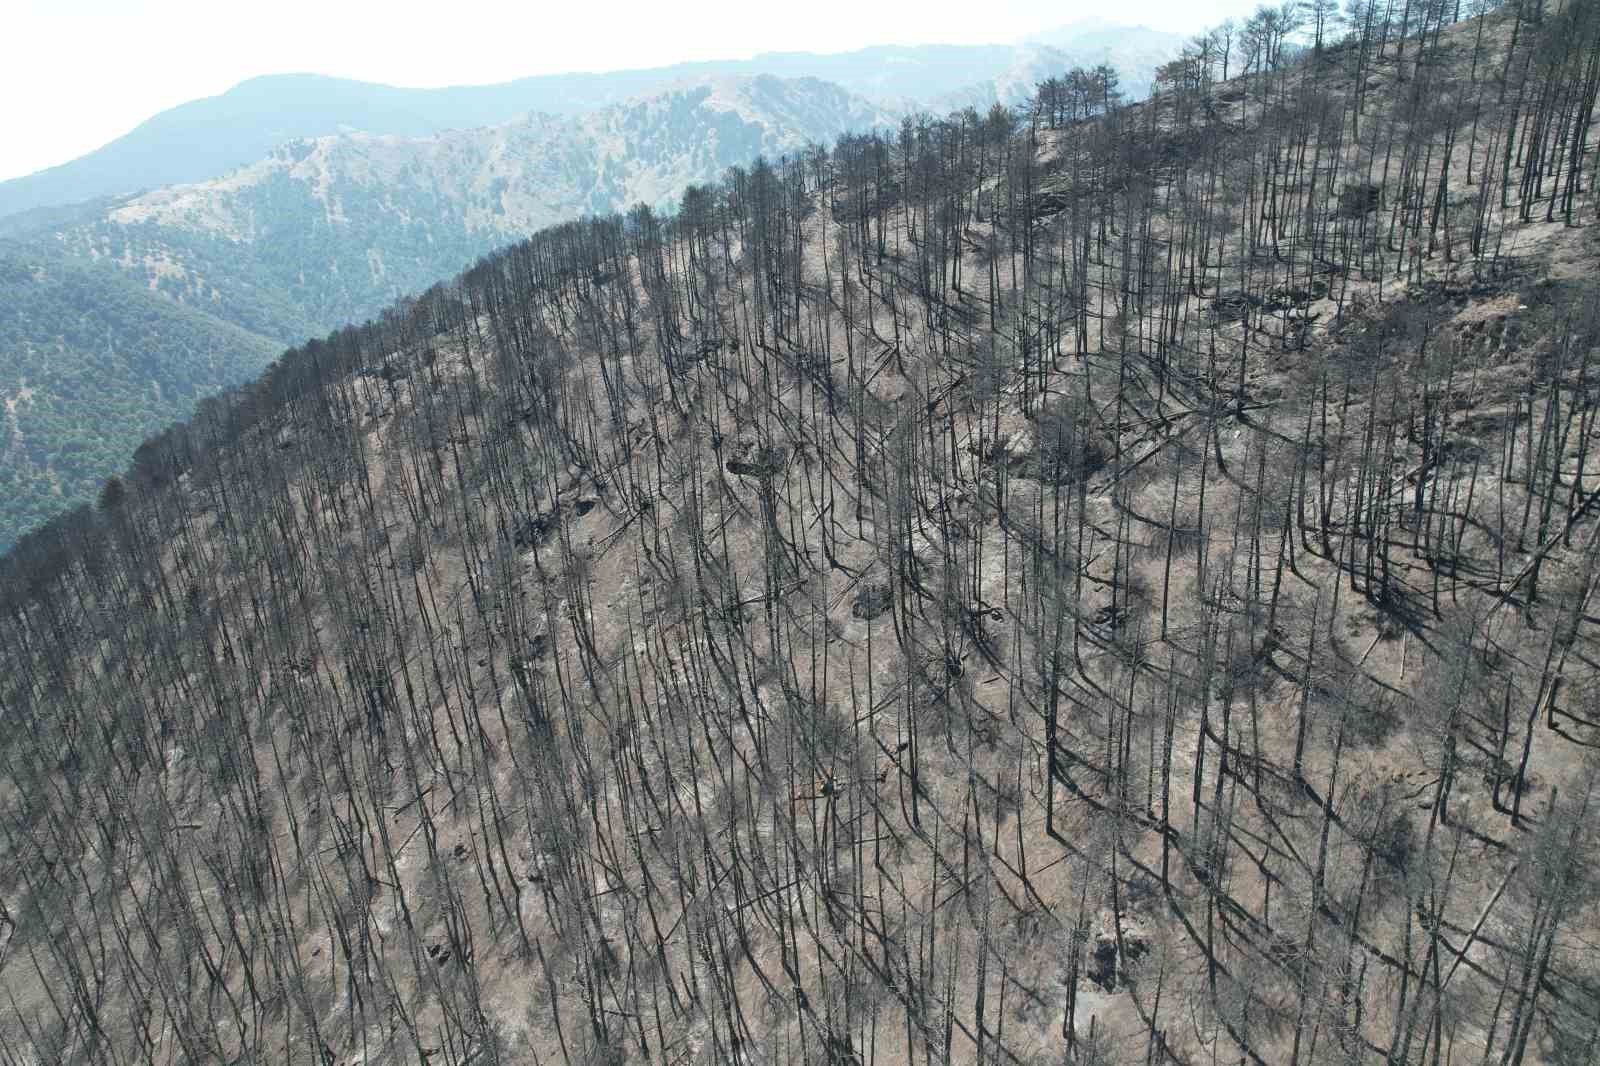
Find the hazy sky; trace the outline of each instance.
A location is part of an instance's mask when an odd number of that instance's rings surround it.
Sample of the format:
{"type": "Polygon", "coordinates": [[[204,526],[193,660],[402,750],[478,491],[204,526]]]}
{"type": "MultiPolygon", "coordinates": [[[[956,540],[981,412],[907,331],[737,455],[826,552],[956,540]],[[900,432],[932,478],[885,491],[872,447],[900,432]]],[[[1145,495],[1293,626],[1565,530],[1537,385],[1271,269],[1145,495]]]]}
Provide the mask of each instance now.
{"type": "Polygon", "coordinates": [[[118,137],[160,110],[221,91],[260,74],[304,71],[417,87],[496,82],[539,73],[655,66],[685,60],[741,57],[772,50],[842,51],[876,43],[1001,42],[1097,15],[1186,33],[1253,7],[1253,0],[1132,0],[1116,7],[1046,0],[994,0],[961,4],[924,0],[674,0],[589,2],[521,0],[6,0],[0,36],[0,180],[63,162],[118,137]]]}

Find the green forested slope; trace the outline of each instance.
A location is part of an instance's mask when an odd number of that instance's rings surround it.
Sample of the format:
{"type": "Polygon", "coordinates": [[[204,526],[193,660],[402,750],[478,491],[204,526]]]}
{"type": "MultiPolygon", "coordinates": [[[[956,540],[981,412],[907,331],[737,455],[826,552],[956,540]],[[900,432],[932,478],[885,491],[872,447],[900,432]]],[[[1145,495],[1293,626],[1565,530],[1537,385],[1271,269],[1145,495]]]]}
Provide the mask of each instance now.
{"type": "Polygon", "coordinates": [[[123,466],[138,443],[169,423],[190,416],[199,397],[257,374],[282,347],[269,339],[191,308],[179,306],[105,267],[21,254],[0,246],[0,503],[0,549],[54,513],[92,499],[101,479],[123,466]]]}

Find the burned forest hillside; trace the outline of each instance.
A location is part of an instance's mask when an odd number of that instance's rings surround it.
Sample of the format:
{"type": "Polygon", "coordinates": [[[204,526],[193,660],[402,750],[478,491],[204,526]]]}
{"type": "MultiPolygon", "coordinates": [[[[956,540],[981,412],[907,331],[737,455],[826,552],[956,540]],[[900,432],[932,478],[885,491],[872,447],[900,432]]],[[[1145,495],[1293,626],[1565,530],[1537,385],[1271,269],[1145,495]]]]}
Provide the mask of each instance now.
{"type": "Polygon", "coordinates": [[[372,321],[299,348],[140,450],[98,501],[23,539],[0,565],[0,1061],[6,1063],[591,1064],[1591,1064],[1599,1031],[1600,459],[1600,250],[1594,112],[1600,77],[1600,4],[1501,6],[1357,5],[1345,32],[1277,8],[1194,43],[1137,105],[1091,71],[1048,81],[1025,112],[962,113],[731,170],[665,218],[646,209],[549,228],[372,321]]]}

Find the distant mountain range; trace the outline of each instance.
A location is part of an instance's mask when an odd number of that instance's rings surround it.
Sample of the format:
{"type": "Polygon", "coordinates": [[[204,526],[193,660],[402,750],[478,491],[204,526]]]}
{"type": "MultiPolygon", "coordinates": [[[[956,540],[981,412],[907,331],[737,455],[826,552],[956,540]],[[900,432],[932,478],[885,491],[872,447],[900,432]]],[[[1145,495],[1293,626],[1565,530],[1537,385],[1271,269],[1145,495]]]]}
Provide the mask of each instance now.
{"type": "Polygon", "coordinates": [[[258,160],[288,141],[353,131],[418,138],[448,130],[505,124],[532,112],[571,118],[685,81],[755,75],[826,80],[882,106],[900,109],[987,100],[1017,103],[1039,78],[1076,66],[1108,62],[1117,68],[1131,97],[1147,92],[1152,70],[1181,47],[1181,36],[1143,28],[1089,23],[1065,27],[1020,45],[877,46],[838,54],[770,53],[743,60],[699,62],[641,70],[537,76],[495,85],[413,90],[304,73],[251,79],[218,96],[189,102],[158,114],[123,137],[74,161],[0,183],[0,216],[209,179],[258,160]]]}
{"type": "Polygon", "coordinates": [[[258,161],[210,181],[176,185],[103,203],[24,240],[24,246],[45,245],[79,259],[114,264],[146,288],[286,344],[368,317],[406,292],[419,291],[517,236],[576,216],[624,210],[638,201],[665,207],[689,184],[717,179],[730,166],[797,151],[809,143],[830,143],[843,132],[890,127],[895,116],[826,81],[759,76],[720,78],[677,86],[578,116],[531,115],[507,124],[414,137],[347,132],[286,142],[258,161]]]}
{"type": "Polygon", "coordinates": [[[746,60],[601,74],[556,75],[484,87],[416,91],[301,74],[251,80],[222,95],[165,111],[114,143],[63,166],[0,184],[0,550],[37,521],[92,496],[143,438],[190,412],[198,397],[256,375],[284,347],[375,315],[400,296],[454,275],[494,248],[555,222],[646,204],[668,207],[687,185],[717,180],[729,167],[834,141],[843,132],[890,128],[909,112],[1024,102],[1039,80],[1078,65],[1112,62],[1130,96],[1146,91],[1156,55],[1178,38],[1140,29],[1070,51],[1071,30],[1046,43],[981,46],[877,47],[840,55],[772,54],[746,60]]]}

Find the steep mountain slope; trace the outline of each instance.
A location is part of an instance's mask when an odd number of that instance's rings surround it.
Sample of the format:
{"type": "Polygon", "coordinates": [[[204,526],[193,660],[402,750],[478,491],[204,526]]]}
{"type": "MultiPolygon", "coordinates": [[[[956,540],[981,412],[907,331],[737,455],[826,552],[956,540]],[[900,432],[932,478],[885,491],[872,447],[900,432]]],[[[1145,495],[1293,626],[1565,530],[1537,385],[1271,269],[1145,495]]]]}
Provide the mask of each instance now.
{"type": "MultiPolygon", "coordinates": [[[[608,107],[675,82],[722,77],[763,75],[827,80],[884,104],[928,104],[951,92],[993,82],[1018,67],[1018,50],[1008,45],[882,46],[835,54],[769,53],[751,59],[691,63],[641,70],[537,76],[497,85],[409,89],[308,74],[277,75],[253,79],[215,97],[190,102],[153,117],[125,136],[77,160],[27,176],[0,182],[0,216],[109,196],[126,195],[167,185],[203,181],[263,158],[285,142],[353,131],[382,136],[422,137],[450,130],[505,124],[533,111],[570,117],[608,107]]],[[[1044,74],[1060,74],[1080,52],[1100,52],[1100,45],[1076,49],[1071,32],[1053,36],[1051,43],[1064,51],[1060,66],[1044,74]]],[[[1127,84],[1146,83],[1155,65],[1142,54],[1122,72],[1127,84]]],[[[1128,34],[1143,39],[1150,31],[1129,29],[1128,34]]]]}
{"type": "Polygon", "coordinates": [[[596,218],[542,232],[373,323],[287,353],[266,377],[145,448],[104,505],[27,539],[0,567],[0,928],[0,1047],[19,1061],[342,1064],[1055,1062],[1572,1066],[1592,1060],[1600,1008],[1599,916],[1600,652],[1600,412],[1594,110],[1600,79],[1600,7],[1521,8],[1478,22],[1375,29],[1297,65],[1274,62],[1224,85],[1201,63],[1155,104],[1095,115],[1093,98],[1040,110],[1080,117],[1028,131],[933,122],[902,144],[857,138],[802,166],[755,166],[688,198],[677,220],[596,218]]]}
{"type": "Polygon", "coordinates": [[[690,83],[572,119],[537,115],[509,125],[413,138],[348,134],[291,142],[255,164],[214,182],[170,188],[110,203],[92,217],[74,211],[64,224],[26,232],[9,254],[35,267],[58,262],[68,278],[124,276],[103,288],[78,283],[29,308],[23,292],[0,340],[0,362],[9,361],[0,391],[28,382],[34,418],[55,410],[50,433],[33,435],[33,451],[0,449],[0,483],[16,492],[0,510],[0,548],[47,515],[93,496],[96,482],[118,470],[132,444],[173,419],[187,417],[204,385],[232,384],[260,371],[282,346],[374,316],[400,295],[425,289],[515,237],[581,214],[622,210],[639,201],[660,204],[761,154],[776,156],[889,122],[888,115],[827,82],[756,77],[690,83]],[[184,385],[159,389],[117,360],[176,373],[184,385]],[[216,354],[227,372],[197,354],[227,338],[235,350],[216,354]],[[53,373],[42,377],[36,367],[47,351],[53,373]],[[97,339],[85,346],[80,331],[91,322],[97,339]]]}

